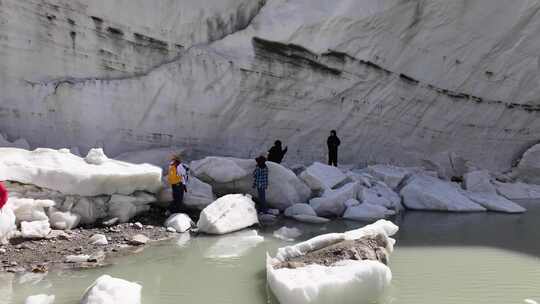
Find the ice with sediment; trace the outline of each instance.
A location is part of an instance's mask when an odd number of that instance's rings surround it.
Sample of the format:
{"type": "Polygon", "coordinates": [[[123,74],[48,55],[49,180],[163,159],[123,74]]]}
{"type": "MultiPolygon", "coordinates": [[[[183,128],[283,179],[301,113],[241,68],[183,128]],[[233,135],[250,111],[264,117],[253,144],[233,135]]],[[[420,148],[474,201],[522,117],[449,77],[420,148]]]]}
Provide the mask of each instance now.
{"type": "Polygon", "coordinates": [[[235,194],[229,194],[218,199],[207,207],[202,210],[197,226],[199,231],[211,234],[225,234],[243,229],[258,223],[257,212],[255,208],[255,204],[249,195],[235,194]]]}
{"type": "Polygon", "coordinates": [[[86,290],[80,302],[82,304],[141,304],[141,294],[142,286],[138,284],[121,279],[112,277],[108,275],[102,275],[86,290]]]}
{"type": "Polygon", "coordinates": [[[31,151],[13,148],[0,148],[0,180],[14,181],[26,184],[31,184],[40,187],[58,191],[66,195],[70,194],[84,196],[96,196],[104,194],[124,194],[129,195],[138,190],[147,191],[153,193],[157,192],[161,186],[161,168],[145,164],[136,165],[110,159],[98,152],[89,152],[88,158],[82,158],[67,151],[41,148],[31,151]]]}
{"type": "Polygon", "coordinates": [[[246,231],[240,231],[225,236],[219,237],[215,243],[205,252],[204,256],[208,258],[218,259],[233,258],[239,257],[244,255],[253,248],[264,241],[264,237],[260,236],[256,230],[248,230],[246,231]]]}
{"type": "Polygon", "coordinates": [[[266,264],[267,280],[271,290],[276,296],[281,304],[326,303],[333,301],[350,304],[359,303],[370,303],[378,300],[389,286],[393,275],[389,267],[377,261],[359,261],[347,260],[341,261],[331,266],[326,266],[314,264],[293,269],[285,268],[275,269],[273,265],[285,261],[289,258],[301,256],[313,251],[318,250],[345,240],[353,240],[368,236],[374,236],[381,235],[389,241],[386,249],[390,254],[393,250],[394,240],[389,237],[397,232],[398,227],[389,221],[381,220],[373,224],[356,230],[340,233],[333,233],[319,236],[298,244],[278,249],[276,257],[272,259],[268,254],[266,264]]]}
{"type": "MultiPolygon", "coordinates": [[[[210,184],[217,195],[224,195],[234,193],[239,193],[250,194],[255,198],[257,194],[253,186],[253,178],[252,173],[255,168],[256,164],[255,160],[218,157],[209,157],[198,161],[192,162],[191,166],[193,174],[205,182],[210,184]]],[[[268,188],[266,194],[266,198],[270,207],[283,210],[296,203],[305,203],[309,199],[311,192],[307,185],[294,174],[294,172],[278,164],[271,162],[267,162],[268,170],[268,188]]]]}
{"type": "Polygon", "coordinates": [[[300,178],[309,186],[311,190],[316,191],[322,191],[329,190],[341,183],[345,181],[347,177],[341,170],[335,167],[326,165],[319,162],[315,162],[300,174],[300,178]]]}
{"type": "Polygon", "coordinates": [[[486,211],[486,208],[474,202],[463,194],[459,186],[427,175],[414,175],[406,181],[406,185],[402,188],[400,193],[403,199],[403,203],[407,208],[415,210],[452,211],[453,212],[477,212],[486,211]]]}
{"type": "Polygon", "coordinates": [[[24,303],[25,304],[53,304],[55,300],[55,296],[53,295],[39,294],[41,295],[35,295],[27,297],[24,303]]]}

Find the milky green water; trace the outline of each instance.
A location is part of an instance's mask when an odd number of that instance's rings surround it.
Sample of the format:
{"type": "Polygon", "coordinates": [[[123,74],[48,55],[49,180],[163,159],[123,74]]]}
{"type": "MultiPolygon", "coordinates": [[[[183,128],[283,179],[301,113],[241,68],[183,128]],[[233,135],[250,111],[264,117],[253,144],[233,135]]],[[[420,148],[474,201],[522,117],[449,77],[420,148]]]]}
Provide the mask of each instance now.
{"type": "MultiPolygon", "coordinates": [[[[390,263],[393,275],[392,287],[381,304],[466,303],[498,303],[502,304],[523,303],[526,298],[540,302],[540,205],[527,205],[532,211],[523,215],[475,214],[460,215],[454,214],[409,212],[395,220],[402,230],[396,237],[398,242],[390,263]]],[[[338,221],[322,226],[303,225],[296,222],[284,221],[273,227],[266,227],[258,232],[265,237],[265,241],[255,245],[217,237],[182,237],[177,240],[148,248],[137,254],[115,260],[113,266],[94,270],[53,272],[45,275],[0,276],[0,303],[23,303],[27,296],[40,293],[56,294],[56,304],[77,303],[84,290],[100,275],[105,274],[138,282],[143,286],[143,303],[194,303],[237,304],[277,303],[266,288],[265,265],[265,255],[267,251],[274,253],[277,248],[291,243],[278,240],[272,236],[272,232],[284,225],[296,226],[305,232],[300,241],[322,233],[339,232],[361,227],[362,223],[338,221]]]]}

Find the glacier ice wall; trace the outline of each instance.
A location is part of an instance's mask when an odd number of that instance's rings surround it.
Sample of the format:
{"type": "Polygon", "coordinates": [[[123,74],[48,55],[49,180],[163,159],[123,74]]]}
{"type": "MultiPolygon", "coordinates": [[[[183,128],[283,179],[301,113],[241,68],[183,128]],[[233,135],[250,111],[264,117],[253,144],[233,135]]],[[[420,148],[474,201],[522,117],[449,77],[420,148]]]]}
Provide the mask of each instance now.
{"type": "Polygon", "coordinates": [[[111,155],[150,147],[176,145],[188,147],[197,155],[213,154],[251,157],[263,152],[278,137],[289,145],[288,162],[308,162],[325,158],[325,139],[329,129],[338,129],[343,142],[342,162],[370,163],[379,162],[411,164],[442,151],[456,152],[485,168],[505,169],[528,147],[540,139],[540,85],[540,2],[524,0],[435,0],[413,1],[389,0],[344,0],[337,2],[322,0],[229,0],[223,1],[161,0],[150,6],[144,1],[93,1],[90,5],[77,1],[31,1],[1,0],[0,21],[5,24],[0,41],[0,130],[12,137],[25,137],[34,146],[62,147],[78,146],[84,149],[100,145],[111,155]]]}

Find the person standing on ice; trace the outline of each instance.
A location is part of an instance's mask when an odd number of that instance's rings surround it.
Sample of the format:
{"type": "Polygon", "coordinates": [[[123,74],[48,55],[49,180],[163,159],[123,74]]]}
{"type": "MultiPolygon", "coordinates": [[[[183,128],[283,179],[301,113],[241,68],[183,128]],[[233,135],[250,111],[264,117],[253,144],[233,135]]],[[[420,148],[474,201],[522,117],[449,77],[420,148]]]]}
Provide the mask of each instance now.
{"type": "Polygon", "coordinates": [[[187,192],[188,172],[188,168],[182,163],[182,159],[179,155],[175,155],[171,157],[171,161],[169,165],[168,176],[168,181],[172,188],[173,202],[169,206],[168,211],[173,214],[182,212],[183,208],[184,193],[187,192]]]}
{"type": "Polygon", "coordinates": [[[269,161],[280,164],[288,150],[288,147],[285,147],[285,149],[282,149],[282,143],[280,140],[276,140],[274,145],[268,152],[268,161],[269,161]]]}
{"type": "Polygon", "coordinates": [[[0,210],[2,210],[2,209],[7,202],[8,198],[8,192],[6,188],[2,182],[0,182],[0,210]]]}
{"type": "Polygon", "coordinates": [[[332,130],[330,135],[327,140],[328,152],[328,165],[337,167],[338,165],[338,147],[340,146],[341,142],[339,138],[337,136],[337,132],[334,130],[332,130]]]}
{"type": "Polygon", "coordinates": [[[257,163],[257,165],[253,173],[253,188],[257,189],[258,194],[259,208],[258,208],[260,212],[265,213],[268,211],[268,208],[266,200],[266,191],[268,187],[268,168],[266,164],[266,159],[264,156],[260,156],[255,159],[257,163]]]}

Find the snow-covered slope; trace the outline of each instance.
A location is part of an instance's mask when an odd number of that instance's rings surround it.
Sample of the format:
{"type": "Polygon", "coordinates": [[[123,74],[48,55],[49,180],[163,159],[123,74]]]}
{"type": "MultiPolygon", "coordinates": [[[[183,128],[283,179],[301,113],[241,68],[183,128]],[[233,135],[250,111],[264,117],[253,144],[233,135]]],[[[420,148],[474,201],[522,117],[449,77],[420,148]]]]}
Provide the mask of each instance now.
{"type": "MultiPolygon", "coordinates": [[[[150,7],[124,3],[120,14],[120,2],[101,1],[69,11],[85,13],[81,15],[85,35],[99,38],[85,39],[83,48],[94,54],[72,53],[68,17],[58,13],[52,22],[67,22],[64,27],[43,26],[50,20],[46,16],[37,24],[16,25],[23,21],[11,21],[2,35],[15,36],[20,32],[36,32],[47,41],[54,40],[56,30],[63,33],[63,46],[51,44],[41,53],[34,51],[43,46],[35,42],[26,44],[8,39],[0,45],[2,55],[0,76],[4,94],[0,99],[0,128],[12,138],[24,137],[34,146],[80,146],[83,150],[98,145],[112,155],[128,151],[170,145],[189,147],[195,157],[206,154],[251,157],[265,151],[274,139],[281,138],[290,148],[286,160],[306,163],[324,158],[326,137],[330,129],[337,129],[342,140],[341,158],[345,162],[391,162],[415,165],[420,159],[446,151],[455,152],[487,169],[507,169],[517,156],[540,137],[539,67],[540,39],[539,2],[525,0],[437,0],[415,1],[381,0],[344,0],[337,3],[321,0],[218,1],[164,0],[150,7]],[[112,46],[101,48],[102,39],[116,33],[100,34],[95,27],[95,15],[104,20],[104,32],[114,25],[124,31],[124,36],[136,38],[138,33],[167,42],[167,52],[160,53],[149,47],[142,56],[124,51],[115,62],[126,68],[107,69],[95,51],[116,49],[112,46]],[[31,75],[31,62],[45,62],[37,75],[31,75]],[[70,81],[46,81],[63,77],[70,81]],[[175,50],[175,43],[188,47],[175,50]],[[28,62],[19,67],[12,62],[28,62]]],[[[38,12],[20,8],[36,6],[32,1],[11,1],[0,4],[0,19],[19,14],[40,15],[54,11],[54,5],[38,12]]]]}

